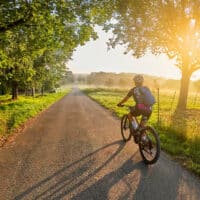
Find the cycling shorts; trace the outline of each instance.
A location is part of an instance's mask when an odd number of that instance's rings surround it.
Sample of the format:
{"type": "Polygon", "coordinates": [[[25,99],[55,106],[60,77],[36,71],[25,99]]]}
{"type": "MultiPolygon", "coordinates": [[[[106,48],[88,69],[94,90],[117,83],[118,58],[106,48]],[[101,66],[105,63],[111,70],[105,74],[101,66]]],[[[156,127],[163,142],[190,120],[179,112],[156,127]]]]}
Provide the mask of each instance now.
{"type": "Polygon", "coordinates": [[[142,119],[143,121],[147,121],[150,117],[152,112],[152,108],[151,106],[147,106],[143,104],[136,104],[135,106],[131,107],[131,114],[136,117],[142,115],[142,119]]]}

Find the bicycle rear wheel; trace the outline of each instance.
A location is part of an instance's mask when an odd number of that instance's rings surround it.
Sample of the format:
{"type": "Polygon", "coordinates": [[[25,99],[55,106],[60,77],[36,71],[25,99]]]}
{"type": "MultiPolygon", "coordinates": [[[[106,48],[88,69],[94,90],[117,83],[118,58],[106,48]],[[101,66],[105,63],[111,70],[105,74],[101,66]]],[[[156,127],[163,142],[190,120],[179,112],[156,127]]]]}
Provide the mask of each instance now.
{"type": "Polygon", "coordinates": [[[146,164],[154,164],[158,159],[160,155],[160,142],[159,137],[155,130],[151,127],[147,126],[141,131],[139,139],[139,148],[141,155],[143,159],[146,164]]]}
{"type": "Polygon", "coordinates": [[[130,123],[130,122],[127,115],[124,115],[121,120],[121,131],[122,137],[125,142],[129,140],[130,140],[131,136],[130,123]]]}

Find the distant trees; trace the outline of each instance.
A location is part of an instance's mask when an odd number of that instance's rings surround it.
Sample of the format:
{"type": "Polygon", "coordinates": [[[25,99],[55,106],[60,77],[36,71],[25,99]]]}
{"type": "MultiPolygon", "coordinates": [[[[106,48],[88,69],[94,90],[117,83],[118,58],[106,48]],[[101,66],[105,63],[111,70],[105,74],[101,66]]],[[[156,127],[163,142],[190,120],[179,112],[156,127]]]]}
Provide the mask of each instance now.
{"type": "Polygon", "coordinates": [[[120,77],[118,74],[114,73],[98,72],[92,72],[91,74],[86,77],[85,77],[87,81],[88,84],[91,84],[97,86],[105,86],[110,87],[117,86],[119,85],[119,81],[120,77]]]}
{"type": "Polygon", "coordinates": [[[82,84],[86,84],[86,76],[84,75],[79,75],[77,79],[78,82],[82,84]]]}
{"type": "Polygon", "coordinates": [[[106,80],[105,81],[105,85],[108,87],[112,87],[114,83],[113,79],[109,78],[106,80]]]}
{"type": "Polygon", "coordinates": [[[98,87],[102,86],[111,87],[118,87],[125,88],[133,86],[133,78],[134,74],[124,73],[118,73],[120,74],[109,72],[93,72],[89,74],[76,74],[75,77],[77,78],[75,78],[78,83],[83,84],[92,85],[98,87]]]}
{"type": "Polygon", "coordinates": [[[65,75],[66,82],[68,83],[72,83],[74,81],[74,77],[72,71],[67,71],[65,75]]]}
{"type": "MultiPolygon", "coordinates": [[[[110,87],[123,88],[129,89],[134,86],[133,78],[135,74],[131,73],[116,73],[98,72],[94,72],[90,74],[75,74],[76,79],[79,84],[84,84],[93,85],[97,87],[102,86],[110,87]]],[[[144,76],[145,81],[144,84],[152,89],[156,89],[159,88],[163,90],[167,90],[178,91],[179,89],[180,84],[180,80],[168,79],[153,76],[145,75],[144,76]]],[[[193,81],[191,85],[196,85],[196,89],[198,87],[198,83],[193,81]]]]}
{"type": "Polygon", "coordinates": [[[129,83],[130,80],[124,77],[120,77],[122,78],[119,78],[119,83],[118,81],[119,87],[123,87],[121,88],[127,87],[131,85],[130,81],[129,83]]]}

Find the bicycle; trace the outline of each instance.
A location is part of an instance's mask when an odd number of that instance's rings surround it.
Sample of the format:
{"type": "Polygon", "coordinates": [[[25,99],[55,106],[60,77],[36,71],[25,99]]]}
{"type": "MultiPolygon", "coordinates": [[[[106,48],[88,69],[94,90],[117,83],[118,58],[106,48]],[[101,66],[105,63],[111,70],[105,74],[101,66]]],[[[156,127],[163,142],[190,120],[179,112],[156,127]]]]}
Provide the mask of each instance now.
{"type": "MultiPolygon", "coordinates": [[[[132,123],[130,123],[128,116],[128,114],[126,114],[122,116],[121,121],[121,131],[122,137],[125,143],[131,139],[131,136],[133,136],[135,143],[139,145],[139,150],[145,164],[152,164],[156,163],[160,155],[160,140],[158,135],[156,131],[153,127],[149,126],[147,126],[141,127],[139,122],[137,118],[133,116],[133,119],[131,120],[135,121],[137,127],[133,127],[132,123]]],[[[122,105],[122,107],[127,107],[130,109],[132,108],[129,106],[122,105]]]]}

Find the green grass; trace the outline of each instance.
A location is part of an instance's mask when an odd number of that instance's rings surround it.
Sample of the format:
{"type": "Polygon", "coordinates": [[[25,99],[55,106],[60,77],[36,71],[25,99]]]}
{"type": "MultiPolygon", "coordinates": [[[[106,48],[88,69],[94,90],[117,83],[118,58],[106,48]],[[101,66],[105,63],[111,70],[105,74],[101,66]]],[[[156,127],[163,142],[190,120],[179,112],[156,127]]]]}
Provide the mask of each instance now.
{"type": "MultiPolygon", "coordinates": [[[[193,95],[189,96],[188,105],[188,110],[182,115],[174,117],[173,114],[177,103],[177,99],[175,98],[173,93],[165,92],[160,94],[160,124],[157,123],[158,119],[158,106],[156,103],[154,106],[154,111],[149,121],[149,124],[155,127],[159,134],[161,142],[161,148],[167,152],[172,156],[183,164],[187,168],[195,173],[200,177],[200,135],[199,137],[200,129],[199,117],[200,111],[200,106],[198,101],[194,109],[193,102],[193,95]]],[[[82,90],[93,99],[103,106],[115,113],[119,117],[128,112],[127,108],[120,108],[115,105],[122,100],[122,98],[127,94],[127,90],[114,89],[96,88],[86,88],[82,90]]],[[[133,105],[133,100],[131,99],[125,104],[129,105],[133,105]]]]}
{"type": "Polygon", "coordinates": [[[50,105],[58,100],[68,93],[71,89],[67,88],[56,93],[46,94],[43,96],[30,97],[26,96],[19,96],[18,100],[14,101],[9,100],[11,97],[7,95],[5,96],[0,96],[0,102],[1,100],[0,107],[0,137],[4,137],[5,138],[9,136],[13,131],[15,129],[22,125],[25,122],[29,119],[35,116],[42,111],[49,107],[50,105]]]}

